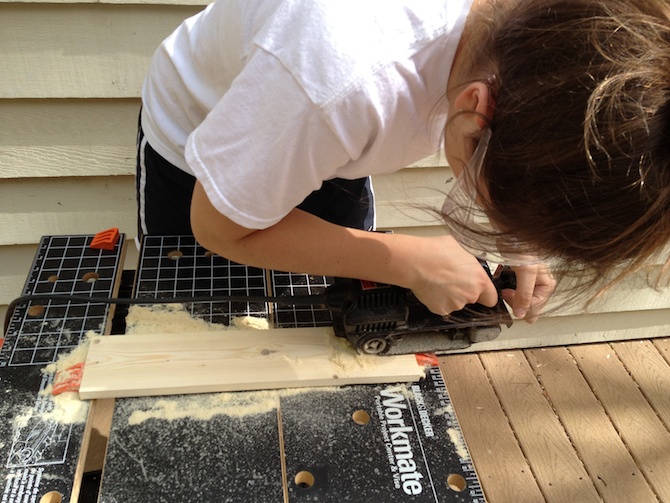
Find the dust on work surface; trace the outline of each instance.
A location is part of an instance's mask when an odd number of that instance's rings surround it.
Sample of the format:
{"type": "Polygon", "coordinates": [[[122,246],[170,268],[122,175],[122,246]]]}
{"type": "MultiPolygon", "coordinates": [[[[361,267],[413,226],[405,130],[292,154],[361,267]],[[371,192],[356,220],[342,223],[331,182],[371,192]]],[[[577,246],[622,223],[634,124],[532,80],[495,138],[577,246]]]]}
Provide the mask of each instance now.
{"type": "Polygon", "coordinates": [[[210,323],[202,319],[192,317],[183,304],[156,304],[145,306],[135,305],[130,307],[126,319],[126,334],[184,333],[189,332],[207,332],[224,330],[228,328],[245,329],[256,329],[260,330],[269,328],[269,323],[267,319],[248,316],[232,317],[232,326],[210,323]]]}
{"type": "Polygon", "coordinates": [[[61,354],[56,361],[44,367],[41,371],[45,376],[43,384],[38,394],[38,400],[35,407],[28,407],[22,412],[15,416],[14,425],[17,430],[27,426],[32,417],[47,422],[55,422],[61,424],[80,424],[86,422],[88,411],[88,402],[80,400],[79,395],[76,391],[68,391],[52,397],[53,383],[67,381],[72,375],[73,369],[76,365],[84,363],[91,340],[101,336],[90,330],[77,347],[70,352],[61,354]]]}
{"type": "MultiPolygon", "coordinates": [[[[186,418],[201,420],[207,420],[217,415],[222,415],[238,418],[270,412],[279,408],[280,399],[316,391],[336,392],[341,389],[337,387],[303,388],[239,392],[211,393],[196,395],[178,395],[169,397],[134,400],[133,409],[127,422],[132,425],[139,424],[150,419],[170,421],[186,418]]],[[[215,332],[231,328],[253,330],[266,330],[270,328],[268,320],[249,316],[232,318],[230,327],[192,317],[182,304],[158,304],[146,306],[131,306],[126,319],[126,334],[138,334],[215,332]]],[[[324,328],[330,335],[327,340],[326,352],[336,371],[335,378],[346,377],[362,369],[371,370],[382,361],[378,356],[359,354],[345,339],[336,337],[331,329],[324,328]]],[[[300,359],[295,357],[293,364],[300,365],[300,359]]]]}
{"type": "MultiPolygon", "coordinates": [[[[232,325],[228,326],[211,323],[204,320],[192,317],[183,304],[157,304],[146,306],[132,306],[129,310],[126,320],[126,333],[135,335],[144,334],[169,333],[215,332],[230,328],[254,330],[266,330],[270,328],[268,319],[249,316],[235,317],[231,319],[232,325]]],[[[322,328],[330,334],[327,345],[328,358],[337,370],[337,377],[347,377],[353,372],[363,369],[372,370],[381,361],[378,356],[372,355],[359,354],[345,339],[335,336],[331,328],[322,328]]],[[[295,364],[300,365],[300,359],[285,355],[295,364]]]]}
{"type": "MultiPolygon", "coordinates": [[[[31,407],[16,416],[14,421],[17,428],[27,425],[31,418],[39,416],[43,421],[54,421],[61,424],[77,424],[86,422],[88,410],[88,401],[82,401],[76,391],[71,391],[52,396],[54,383],[66,382],[73,376],[77,365],[85,362],[89,346],[94,339],[102,336],[90,330],[77,347],[70,352],[61,354],[56,362],[46,366],[42,371],[48,379],[48,384],[38,393],[45,406],[35,408],[31,407]]],[[[209,323],[203,320],[191,317],[182,304],[169,305],[132,306],[127,317],[128,333],[168,333],[214,331],[226,330],[227,326],[209,323]]],[[[268,320],[245,316],[232,319],[234,328],[243,329],[268,329],[268,320]]],[[[204,414],[194,404],[186,408],[195,416],[204,414]]],[[[212,404],[206,405],[214,410],[222,410],[223,404],[212,404]]],[[[163,414],[167,417],[175,416],[168,405],[163,414]]],[[[265,402],[261,400],[257,405],[261,409],[265,402]]],[[[240,411],[244,410],[244,405],[239,403],[240,411]]]]}
{"type": "MultiPolygon", "coordinates": [[[[131,425],[138,425],[150,419],[170,421],[187,418],[198,420],[208,420],[217,415],[239,418],[268,413],[279,408],[281,398],[299,395],[314,392],[316,388],[293,388],[286,389],[246,392],[236,392],[214,393],[195,395],[185,395],[163,398],[135,399],[135,406],[127,421],[131,425]]],[[[327,392],[338,393],[342,388],[332,387],[317,388],[319,392],[327,392]]]]}

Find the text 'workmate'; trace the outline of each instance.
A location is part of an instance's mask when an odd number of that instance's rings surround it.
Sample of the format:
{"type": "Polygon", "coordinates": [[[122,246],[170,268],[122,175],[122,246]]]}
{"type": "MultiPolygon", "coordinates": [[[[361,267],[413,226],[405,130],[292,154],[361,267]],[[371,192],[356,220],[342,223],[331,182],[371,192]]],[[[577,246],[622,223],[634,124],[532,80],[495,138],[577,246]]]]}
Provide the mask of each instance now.
{"type": "Polygon", "coordinates": [[[423,489],[422,481],[424,477],[418,470],[409,436],[414,430],[411,426],[407,426],[403,413],[407,410],[407,404],[399,386],[380,391],[381,403],[383,414],[383,418],[386,422],[388,434],[387,446],[392,454],[398,472],[394,474],[405,493],[409,495],[419,495],[423,489]]]}

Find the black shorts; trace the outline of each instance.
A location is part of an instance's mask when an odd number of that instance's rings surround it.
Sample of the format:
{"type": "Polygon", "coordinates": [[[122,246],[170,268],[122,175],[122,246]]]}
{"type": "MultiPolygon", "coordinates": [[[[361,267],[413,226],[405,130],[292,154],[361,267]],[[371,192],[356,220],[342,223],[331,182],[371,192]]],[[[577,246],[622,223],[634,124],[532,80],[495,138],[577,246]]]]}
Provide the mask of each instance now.
{"type": "MultiPolygon", "coordinates": [[[[195,182],[195,178],[167,161],[148,144],[139,125],[136,186],[138,211],[138,235],[192,235],[190,223],[190,205],[195,182]]],[[[375,216],[374,195],[370,177],[352,180],[336,179],[325,181],[320,189],[312,193],[297,207],[330,222],[347,227],[367,230],[375,230],[375,216]]]]}

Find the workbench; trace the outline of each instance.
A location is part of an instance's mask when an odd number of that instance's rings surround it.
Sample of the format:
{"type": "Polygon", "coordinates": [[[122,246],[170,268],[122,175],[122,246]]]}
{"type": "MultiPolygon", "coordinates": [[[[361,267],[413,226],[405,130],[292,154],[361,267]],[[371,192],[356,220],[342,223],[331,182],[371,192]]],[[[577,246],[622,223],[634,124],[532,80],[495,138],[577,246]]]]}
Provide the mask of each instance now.
{"type": "MultiPolygon", "coordinates": [[[[142,502],[169,501],[291,502],[462,501],[490,503],[591,503],[670,502],[670,339],[663,337],[663,325],[655,324],[654,339],[612,341],[553,347],[509,347],[502,350],[443,356],[423,381],[395,386],[352,386],[337,390],[315,390],[307,394],[279,393],[279,404],[247,416],[217,414],[206,420],[189,417],[192,397],[145,398],[93,401],[87,423],[68,425],[32,423],[17,429],[7,419],[0,427],[0,455],[4,461],[5,487],[2,502],[61,501],[142,502]],[[408,433],[413,457],[422,468],[402,480],[393,473],[397,465],[384,408],[400,409],[413,419],[408,433]],[[153,413],[167,408],[187,413],[168,422],[153,413]],[[86,480],[100,481],[99,493],[88,494],[86,480]],[[419,495],[406,494],[416,480],[423,482],[419,495]],[[109,449],[100,451],[108,436],[109,449]]],[[[203,250],[189,237],[156,237],[144,242],[136,272],[123,271],[123,241],[112,251],[91,258],[86,245],[91,236],[44,237],[25,287],[29,292],[72,291],[115,295],[121,290],[133,290],[129,295],[151,297],[240,292],[304,294],[323,290],[329,278],[257,270],[230,263],[203,250]],[[96,281],[78,281],[94,266],[96,281]]],[[[103,305],[55,305],[29,315],[30,305],[18,310],[12,322],[14,332],[3,345],[0,363],[3,414],[6,418],[26,409],[49,409],[49,399],[37,394],[50,383],[39,370],[61,352],[73,348],[84,331],[123,332],[123,315],[103,305]]],[[[244,303],[222,304],[199,303],[187,306],[192,315],[227,325],[239,313],[270,318],[279,327],[325,326],[331,323],[327,310],[244,303]]],[[[259,404],[258,394],[237,393],[237,404],[259,404]]],[[[536,324],[537,334],[556,325],[557,321],[536,324]]]]}
{"type": "MultiPolygon", "coordinates": [[[[457,422],[439,368],[431,367],[420,382],[383,385],[364,385],[272,393],[273,403],[242,415],[238,404],[260,403],[262,395],[251,392],[229,393],[238,407],[218,410],[204,420],[188,412],[169,419],[155,411],[189,411],[196,405],[193,396],[150,397],[91,401],[87,422],[64,425],[43,418],[38,412],[53,406],[50,395],[41,393],[54,377],[42,372],[44,366],[77,345],[90,329],[100,334],[122,330],[123,309],[97,305],[34,301],[16,310],[3,351],[2,383],[5,396],[13,397],[2,404],[5,417],[15,418],[32,408],[31,425],[6,420],[0,433],[0,455],[12,461],[3,468],[6,482],[2,502],[45,501],[85,501],[81,488],[86,475],[101,469],[100,502],[212,501],[243,502],[363,501],[368,502],[414,501],[484,503],[484,497],[457,422]]],[[[321,292],[329,282],[328,278],[258,269],[232,263],[201,248],[191,236],[162,236],[144,238],[137,269],[132,276],[132,297],[152,299],[241,294],[272,295],[298,295],[321,292]]],[[[91,236],[43,237],[23,293],[82,293],[111,296],[128,289],[128,274],[123,273],[123,239],[110,251],[90,249],[91,236]]],[[[299,307],[253,302],[202,302],[187,304],[191,316],[228,326],[235,315],[268,318],[276,328],[332,326],[331,312],[319,306],[299,307]]]]}

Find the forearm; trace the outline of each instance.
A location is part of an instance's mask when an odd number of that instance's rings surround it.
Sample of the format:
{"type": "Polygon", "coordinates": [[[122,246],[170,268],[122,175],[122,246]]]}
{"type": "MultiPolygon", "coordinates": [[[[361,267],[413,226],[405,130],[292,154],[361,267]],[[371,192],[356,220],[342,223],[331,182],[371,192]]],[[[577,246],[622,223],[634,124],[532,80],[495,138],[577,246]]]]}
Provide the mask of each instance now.
{"type": "Polygon", "coordinates": [[[203,246],[233,261],[264,268],[321,275],[359,278],[411,287],[411,270],[401,265],[409,260],[408,252],[412,250],[409,241],[416,239],[409,236],[395,236],[350,229],[332,224],[305,212],[296,209],[275,225],[267,229],[252,231],[245,235],[230,237],[230,225],[227,221],[221,225],[222,218],[208,219],[205,230],[197,224],[193,227],[196,236],[203,246]]]}
{"type": "Polygon", "coordinates": [[[435,313],[444,314],[460,309],[470,303],[479,302],[492,306],[498,301],[497,291],[475,258],[460,247],[452,237],[423,238],[409,235],[374,233],[337,226],[300,210],[295,209],[274,226],[261,230],[250,230],[238,225],[217,211],[210,203],[200,185],[196,184],[191,209],[193,232],[201,245],[233,261],[263,268],[320,275],[357,278],[398,285],[411,289],[419,299],[435,313]]]}

